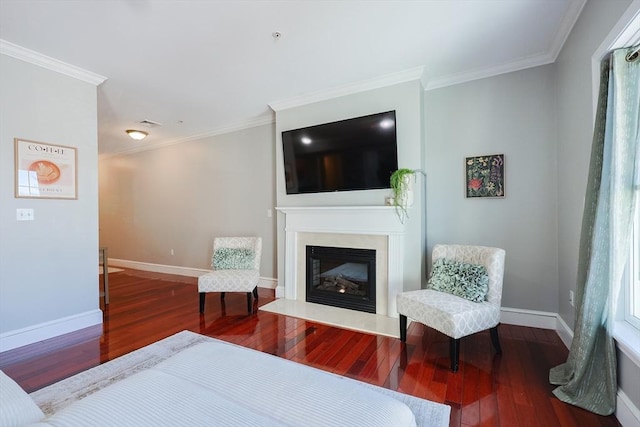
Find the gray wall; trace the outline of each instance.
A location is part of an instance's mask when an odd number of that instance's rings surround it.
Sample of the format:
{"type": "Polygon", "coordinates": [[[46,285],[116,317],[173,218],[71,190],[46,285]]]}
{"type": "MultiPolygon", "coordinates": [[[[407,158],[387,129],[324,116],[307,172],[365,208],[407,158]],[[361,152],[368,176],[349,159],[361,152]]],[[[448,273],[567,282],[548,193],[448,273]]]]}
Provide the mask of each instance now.
{"type": "Polygon", "coordinates": [[[210,269],[213,238],[217,236],[243,236],[255,235],[263,237],[263,252],[261,266],[261,277],[275,277],[275,265],[274,158],[274,125],[264,125],[222,135],[137,153],[100,159],[100,244],[108,247],[110,258],[189,268],[210,269]],[[271,208],[272,216],[266,214],[271,208]]]}
{"type": "MultiPolygon", "coordinates": [[[[423,90],[419,81],[413,81],[291,108],[276,112],[276,169],[275,173],[277,200],[278,206],[384,206],[385,197],[390,195],[390,190],[375,190],[293,195],[287,195],[285,185],[281,135],[282,131],[392,110],[396,110],[396,124],[398,143],[398,163],[400,168],[418,169],[423,171],[422,96],[423,90]]],[[[404,290],[419,289],[425,281],[424,260],[425,247],[424,240],[424,178],[419,174],[415,189],[415,199],[413,207],[409,211],[409,217],[405,222],[405,258],[404,271],[405,277],[404,290]]],[[[284,224],[283,214],[278,214],[278,272],[279,286],[284,286],[284,224]]]]}
{"type": "Polygon", "coordinates": [[[98,277],[97,130],[96,86],[4,55],[0,56],[0,184],[0,334],[27,328],[47,322],[57,323],[71,317],[91,319],[93,324],[99,324],[102,318],[99,310],[98,277]],[[14,197],[14,137],[68,146],[77,147],[78,200],[28,199],[14,197]],[[35,221],[16,221],[16,208],[33,208],[35,221]]]}
{"type": "Polygon", "coordinates": [[[592,85],[592,56],[615,25],[631,2],[626,0],[606,1],[589,1],[585,7],[556,62],[556,71],[558,86],[558,156],[560,167],[558,173],[559,206],[558,210],[559,232],[559,315],[573,329],[575,310],[568,302],[569,290],[575,289],[577,274],[578,250],[593,132],[594,114],[593,104],[594,97],[592,85]]]}
{"type": "MultiPolygon", "coordinates": [[[[614,1],[588,1],[579,19],[556,61],[558,126],[558,169],[559,279],[558,295],[560,316],[573,330],[575,311],[568,301],[569,290],[575,289],[577,274],[578,249],[593,130],[593,120],[592,57],[627,8],[631,2],[626,0],[614,1]]],[[[636,407],[640,409],[640,367],[619,350],[619,360],[618,365],[619,385],[636,407]]]]}
{"type": "Polygon", "coordinates": [[[544,66],[425,92],[425,114],[426,140],[425,159],[427,174],[427,240],[430,252],[433,245],[439,243],[475,244],[501,247],[507,251],[502,305],[506,307],[553,312],[557,312],[558,266],[557,247],[557,174],[556,149],[555,90],[553,66],[544,66]],[[465,199],[465,157],[486,154],[505,154],[505,199],[465,199]]]}

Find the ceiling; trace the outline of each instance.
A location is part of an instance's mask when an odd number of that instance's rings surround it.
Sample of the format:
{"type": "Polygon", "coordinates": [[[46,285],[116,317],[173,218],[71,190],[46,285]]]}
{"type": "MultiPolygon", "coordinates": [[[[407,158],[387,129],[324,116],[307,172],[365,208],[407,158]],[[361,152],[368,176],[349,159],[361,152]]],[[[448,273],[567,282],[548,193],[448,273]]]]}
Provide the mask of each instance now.
{"type": "Polygon", "coordinates": [[[19,46],[107,78],[98,88],[98,141],[100,155],[131,152],[194,139],[273,121],[273,110],[328,97],[419,78],[430,89],[553,62],[587,0],[540,0],[308,1],[123,0],[0,0],[0,36],[3,54],[19,46]],[[150,132],[142,142],[130,140],[124,131],[135,127],[150,132]],[[162,124],[148,129],[138,123],[145,119],[162,124]]]}

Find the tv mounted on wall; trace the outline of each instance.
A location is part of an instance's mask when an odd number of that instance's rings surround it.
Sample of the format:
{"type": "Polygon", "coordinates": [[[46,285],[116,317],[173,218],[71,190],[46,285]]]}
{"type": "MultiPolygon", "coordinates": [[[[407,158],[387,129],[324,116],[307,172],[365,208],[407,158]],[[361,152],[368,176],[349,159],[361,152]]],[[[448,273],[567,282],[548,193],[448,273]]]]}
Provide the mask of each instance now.
{"type": "Polygon", "coordinates": [[[366,190],[390,188],[389,181],[391,175],[398,167],[395,111],[380,113],[282,132],[286,189],[287,194],[315,193],[339,191],[366,190]]]}

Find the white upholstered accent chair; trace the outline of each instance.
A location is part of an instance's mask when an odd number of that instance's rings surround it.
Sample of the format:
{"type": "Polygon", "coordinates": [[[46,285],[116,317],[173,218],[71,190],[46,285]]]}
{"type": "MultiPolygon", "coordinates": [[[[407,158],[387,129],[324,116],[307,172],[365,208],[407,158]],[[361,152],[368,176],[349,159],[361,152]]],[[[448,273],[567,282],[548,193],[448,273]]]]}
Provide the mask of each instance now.
{"type": "Polygon", "coordinates": [[[221,292],[221,300],[225,299],[225,292],[246,292],[248,312],[252,313],[252,295],[258,300],[257,286],[259,281],[259,272],[261,256],[262,241],[261,237],[219,237],[214,239],[212,265],[215,270],[198,277],[199,305],[200,312],[204,313],[206,293],[221,292]],[[218,268],[214,267],[218,263],[218,268]]]}
{"type": "Polygon", "coordinates": [[[430,289],[425,289],[400,293],[397,297],[397,309],[400,316],[400,333],[401,341],[406,342],[407,317],[438,331],[450,337],[450,356],[451,370],[457,373],[459,361],[459,344],[460,338],[485,330],[490,329],[490,336],[497,353],[501,353],[501,349],[497,329],[499,323],[503,282],[505,253],[504,249],[480,246],[452,245],[435,245],[432,252],[432,263],[441,258],[470,264],[484,265],[489,279],[486,301],[474,302],[451,294],[430,289]]]}

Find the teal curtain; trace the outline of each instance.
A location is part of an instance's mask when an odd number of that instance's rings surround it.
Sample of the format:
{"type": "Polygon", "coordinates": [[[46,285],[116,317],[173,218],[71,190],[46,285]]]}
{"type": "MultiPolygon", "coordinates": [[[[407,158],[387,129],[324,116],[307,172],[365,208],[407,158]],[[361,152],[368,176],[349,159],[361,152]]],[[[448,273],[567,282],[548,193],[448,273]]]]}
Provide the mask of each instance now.
{"type": "Polygon", "coordinates": [[[640,61],[634,53],[638,47],[613,51],[602,63],[599,95],[581,233],[576,290],[576,309],[574,335],[567,362],[551,369],[549,376],[550,383],[560,385],[552,393],[561,400],[601,415],[611,415],[615,410],[617,389],[615,345],[612,336],[614,306],[628,259],[639,167],[640,61]]]}

